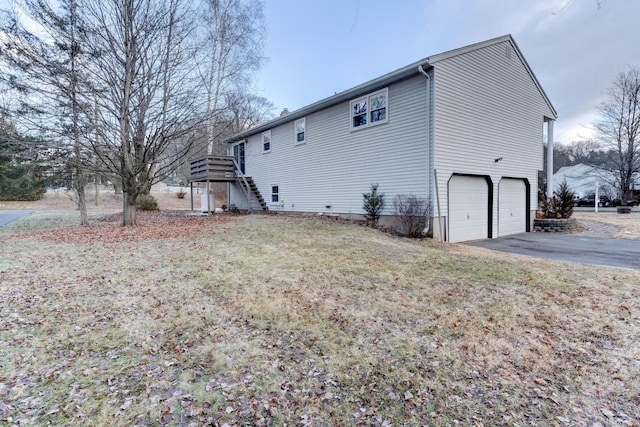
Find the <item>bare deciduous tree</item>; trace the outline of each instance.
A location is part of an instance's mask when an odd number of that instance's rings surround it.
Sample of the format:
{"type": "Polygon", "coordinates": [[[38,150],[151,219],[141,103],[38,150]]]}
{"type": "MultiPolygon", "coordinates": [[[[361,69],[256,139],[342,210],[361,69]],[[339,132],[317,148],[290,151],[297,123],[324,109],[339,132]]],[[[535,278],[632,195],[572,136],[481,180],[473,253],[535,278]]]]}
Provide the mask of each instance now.
{"type": "Polygon", "coordinates": [[[207,124],[208,152],[212,153],[217,133],[220,129],[220,121],[225,121],[225,117],[219,113],[225,110],[225,97],[238,92],[238,88],[245,88],[247,79],[250,73],[258,69],[263,64],[262,49],[262,40],[264,39],[263,6],[259,0],[204,0],[205,7],[203,9],[204,32],[202,40],[202,49],[200,53],[202,60],[198,61],[200,74],[205,86],[207,97],[207,124]]]}
{"type": "Polygon", "coordinates": [[[227,120],[229,124],[227,131],[229,136],[236,134],[248,129],[257,124],[272,118],[273,104],[263,97],[254,95],[241,91],[231,92],[225,95],[225,100],[227,120]]]}
{"type": "MultiPolygon", "coordinates": [[[[173,173],[184,161],[194,143],[202,134],[203,125],[217,126],[216,132],[224,132],[217,121],[221,120],[229,127],[234,113],[227,110],[226,95],[248,86],[249,74],[261,65],[262,3],[258,0],[205,0],[196,3],[185,0],[61,0],[62,14],[55,12],[45,0],[23,0],[29,5],[33,21],[57,36],[40,38],[25,30],[17,17],[5,26],[6,30],[22,29],[4,40],[3,49],[11,52],[6,61],[32,79],[25,81],[8,79],[18,91],[33,93],[40,104],[29,109],[24,117],[35,117],[45,105],[72,126],[62,126],[46,119],[39,120],[73,141],[79,162],[83,154],[90,153],[94,173],[118,178],[114,185],[122,189],[124,214],[123,225],[136,225],[136,202],[140,196],[148,193],[153,185],[173,173]],[[63,100],[54,106],[47,106],[45,101],[51,97],[63,100]],[[47,76],[46,84],[39,81],[37,76],[47,76]],[[59,37],[55,31],[63,31],[59,37]]],[[[209,127],[206,138],[212,139],[215,134],[209,127]]]]}
{"type": "Polygon", "coordinates": [[[599,120],[594,124],[601,141],[609,154],[609,160],[617,176],[617,186],[621,200],[624,203],[631,187],[634,174],[640,172],[640,72],[638,68],[632,67],[628,71],[619,73],[608,90],[607,97],[598,108],[599,120]]]}
{"type": "Polygon", "coordinates": [[[194,48],[190,41],[196,23],[190,2],[183,0],[160,2],[149,0],[85,0],[85,14],[94,27],[90,40],[93,50],[97,53],[90,67],[92,87],[91,94],[95,101],[95,113],[87,110],[86,114],[92,122],[98,138],[92,142],[92,150],[100,157],[108,172],[116,175],[121,179],[124,201],[124,225],[136,225],[136,202],[139,196],[149,192],[152,185],[169,175],[179,165],[182,158],[189,150],[190,136],[203,120],[201,89],[194,74],[194,48]],[[185,142],[181,151],[170,153],[169,146],[177,139],[185,142]]]}

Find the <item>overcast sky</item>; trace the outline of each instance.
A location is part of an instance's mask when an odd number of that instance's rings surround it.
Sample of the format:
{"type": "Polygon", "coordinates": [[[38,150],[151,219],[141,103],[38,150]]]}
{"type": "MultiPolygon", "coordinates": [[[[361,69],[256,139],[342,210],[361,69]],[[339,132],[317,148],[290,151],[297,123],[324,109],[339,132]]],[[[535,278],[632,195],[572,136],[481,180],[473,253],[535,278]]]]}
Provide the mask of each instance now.
{"type": "Polygon", "coordinates": [[[640,36],[637,29],[640,16],[640,0],[305,0],[265,0],[265,19],[268,29],[265,54],[269,60],[258,76],[257,89],[260,94],[275,104],[278,113],[285,107],[292,111],[432,55],[506,34],[512,35],[559,114],[554,130],[554,141],[564,143],[585,139],[592,135],[588,128],[595,118],[595,108],[602,99],[615,75],[633,65],[640,66],[640,36]]]}

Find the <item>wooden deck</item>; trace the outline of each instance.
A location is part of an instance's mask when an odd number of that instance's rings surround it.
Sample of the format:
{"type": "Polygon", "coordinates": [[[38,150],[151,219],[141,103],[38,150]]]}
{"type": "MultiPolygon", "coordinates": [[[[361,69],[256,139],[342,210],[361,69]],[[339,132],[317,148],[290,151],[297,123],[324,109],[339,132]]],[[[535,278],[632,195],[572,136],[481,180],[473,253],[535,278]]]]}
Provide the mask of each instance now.
{"type": "MultiPolygon", "coordinates": [[[[263,210],[268,210],[268,207],[252,178],[243,174],[233,156],[222,156],[206,155],[190,160],[190,185],[195,182],[203,182],[207,183],[207,192],[210,182],[224,182],[237,183],[244,193],[247,199],[248,209],[251,213],[251,194],[255,196],[263,210]]],[[[193,209],[193,195],[192,197],[192,211],[193,209]]]]}
{"type": "Polygon", "coordinates": [[[190,182],[235,182],[238,176],[237,172],[237,166],[234,157],[230,156],[220,156],[206,155],[194,159],[190,161],[190,182]]]}

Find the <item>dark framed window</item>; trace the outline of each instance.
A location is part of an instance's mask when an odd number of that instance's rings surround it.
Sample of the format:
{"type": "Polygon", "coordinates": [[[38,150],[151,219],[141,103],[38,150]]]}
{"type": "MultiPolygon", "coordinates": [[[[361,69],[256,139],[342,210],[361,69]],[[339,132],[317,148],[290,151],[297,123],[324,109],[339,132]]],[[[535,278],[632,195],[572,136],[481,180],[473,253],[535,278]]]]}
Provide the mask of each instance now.
{"type": "Polygon", "coordinates": [[[294,123],[294,127],[296,138],[296,144],[301,144],[306,142],[306,120],[307,119],[304,118],[297,120],[294,123]]]}
{"type": "Polygon", "coordinates": [[[371,123],[382,121],[386,121],[387,97],[387,92],[374,95],[370,97],[371,101],[371,123]]]}
{"type": "Polygon", "coordinates": [[[367,98],[354,101],[351,102],[352,118],[352,128],[356,128],[366,126],[367,122],[367,98]]]}
{"type": "Polygon", "coordinates": [[[262,133],[263,152],[270,152],[271,148],[271,132],[270,130],[262,133]]]}
{"type": "Polygon", "coordinates": [[[388,120],[388,87],[358,99],[354,100],[350,102],[351,114],[351,130],[355,130],[387,122],[388,120]]]}

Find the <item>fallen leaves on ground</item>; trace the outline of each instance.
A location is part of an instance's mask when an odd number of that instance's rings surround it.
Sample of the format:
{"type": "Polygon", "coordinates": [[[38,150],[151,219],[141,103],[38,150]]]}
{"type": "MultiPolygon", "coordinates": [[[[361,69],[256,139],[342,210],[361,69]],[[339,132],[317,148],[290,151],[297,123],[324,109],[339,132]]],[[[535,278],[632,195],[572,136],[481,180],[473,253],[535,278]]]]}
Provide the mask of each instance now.
{"type": "Polygon", "coordinates": [[[559,426],[638,426],[640,409],[640,290],[637,272],[535,260],[471,247],[405,239],[336,221],[266,215],[197,217],[189,218],[163,213],[140,213],[141,226],[126,231],[140,236],[123,244],[107,244],[112,228],[120,231],[119,216],[105,217],[95,226],[37,233],[38,239],[0,238],[0,425],[218,426],[267,425],[316,426],[351,425],[376,426],[425,425],[436,427],[512,425],[559,426]]]}

